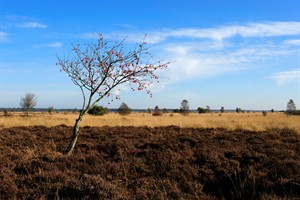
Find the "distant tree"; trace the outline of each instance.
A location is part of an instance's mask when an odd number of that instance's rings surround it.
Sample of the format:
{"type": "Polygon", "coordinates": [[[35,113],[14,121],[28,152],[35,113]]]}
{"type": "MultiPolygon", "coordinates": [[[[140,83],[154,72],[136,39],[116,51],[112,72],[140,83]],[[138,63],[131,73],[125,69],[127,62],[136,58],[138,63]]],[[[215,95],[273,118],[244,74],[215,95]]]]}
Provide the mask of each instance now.
{"type": "MultiPolygon", "coordinates": [[[[153,95],[150,93],[149,86],[154,82],[159,82],[159,76],[156,74],[157,70],[165,68],[169,65],[169,62],[163,63],[160,61],[154,61],[145,40],[139,44],[127,48],[125,45],[125,39],[113,41],[104,39],[100,33],[96,43],[87,43],[83,45],[72,45],[73,56],[58,58],[57,65],[61,66],[61,71],[65,71],[72,82],[80,88],[83,98],[83,104],[78,117],[74,125],[71,140],[64,154],[70,155],[74,149],[78,138],[80,123],[87,112],[98,102],[106,97],[112,101],[113,101],[113,95],[112,91],[122,84],[128,83],[133,91],[140,90],[144,90],[151,96],[153,95]]],[[[116,100],[121,97],[116,96],[116,100]]]]}
{"type": "Polygon", "coordinates": [[[26,93],[24,97],[21,97],[20,101],[20,105],[23,110],[24,110],[26,115],[28,116],[29,115],[29,111],[37,105],[37,98],[35,94],[31,93],[26,93]]]}
{"type": "Polygon", "coordinates": [[[149,107],[147,110],[148,115],[149,114],[151,114],[151,109],[149,107]]]}
{"type": "Polygon", "coordinates": [[[163,108],[162,111],[162,113],[168,113],[168,110],[165,108],[163,108]]]}
{"type": "Polygon", "coordinates": [[[160,113],[160,108],[157,106],[155,106],[154,112],[159,113],[160,113]]]}
{"type": "Polygon", "coordinates": [[[127,104],[123,102],[120,106],[117,111],[120,115],[127,115],[131,114],[131,110],[127,105],[127,104]]]}
{"type": "Polygon", "coordinates": [[[287,111],[288,112],[292,112],[296,111],[296,106],[293,100],[291,98],[287,104],[286,112],[287,111]]]}
{"type": "Polygon", "coordinates": [[[236,113],[241,113],[242,111],[242,109],[237,107],[236,109],[236,113]]]}
{"type": "Polygon", "coordinates": [[[156,116],[161,116],[162,114],[159,107],[157,106],[155,106],[154,113],[151,115],[156,116]]]}
{"type": "Polygon", "coordinates": [[[221,107],[220,112],[223,113],[225,112],[224,107],[221,107]]]}
{"type": "Polygon", "coordinates": [[[184,115],[188,115],[189,113],[189,107],[188,100],[183,100],[181,103],[181,109],[180,109],[182,114],[184,115]]]}
{"type": "Polygon", "coordinates": [[[199,106],[197,110],[199,114],[206,113],[207,113],[207,110],[204,108],[200,107],[199,106]]]}
{"type": "Polygon", "coordinates": [[[94,105],[88,112],[88,114],[92,115],[96,115],[100,116],[108,113],[109,111],[102,106],[94,105]]]}
{"type": "Polygon", "coordinates": [[[48,108],[48,113],[51,114],[54,112],[55,112],[55,108],[52,106],[48,108]]]}
{"type": "Polygon", "coordinates": [[[274,113],[274,109],[271,109],[271,113],[274,113]]]}
{"type": "Polygon", "coordinates": [[[210,106],[206,106],[206,110],[208,113],[211,112],[210,106]]]}

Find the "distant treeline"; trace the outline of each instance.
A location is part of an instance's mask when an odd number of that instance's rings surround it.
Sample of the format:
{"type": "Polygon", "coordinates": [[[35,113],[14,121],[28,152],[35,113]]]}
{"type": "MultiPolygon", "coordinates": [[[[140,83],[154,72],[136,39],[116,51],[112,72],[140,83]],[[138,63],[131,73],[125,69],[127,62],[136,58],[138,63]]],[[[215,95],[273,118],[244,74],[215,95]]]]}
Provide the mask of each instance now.
{"type": "MultiPolygon", "coordinates": [[[[54,108],[55,112],[79,112],[80,110],[81,109],[73,108],[68,108],[58,109],[54,108]]],[[[8,111],[11,112],[21,112],[25,111],[21,108],[0,108],[0,112],[8,111]]],[[[48,112],[49,110],[49,108],[33,108],[32,107],[31,112],[48,112]]],[[[145,113],[149,112],[149,109],[132,109],[131,108],[132,112],[136,112],[145,113]]],[[[179,113],[179,109],[167,109],[163,108],[164,112],[173,113],[179,113]]],[[[242,112],[263,112],[261,111],[271,112],[271,110],[245,110],[242,112]]],[[[298,110],[293,112],[289,112],[286,114],[300,115],[300,111],[298,110]]],[[[110,112],[117,112],[118,108],[109,108],[110,112]]],[[[228,109],[223,112],[236,112],[236,110],[234,109],[228,109]]],[[[210,110],[210,112],[215,113],[220,112],[220,110],[210,110]]],[[[195,110],[189,110],[190,113],[196,113],[199,111],[195,110]]],[[[277,112],[286,112],[283,110],[279,110],[281,111],[274,111],[277,112]]],[[[154,112],[154,109],[150,109],[151,112],[154,112]]]]}
{"type": "Polygon", "coordinates": [[[300,110],[295,110],[297,111],[287,111],[286,114],[293,115],[300,115],[300,110]]]}

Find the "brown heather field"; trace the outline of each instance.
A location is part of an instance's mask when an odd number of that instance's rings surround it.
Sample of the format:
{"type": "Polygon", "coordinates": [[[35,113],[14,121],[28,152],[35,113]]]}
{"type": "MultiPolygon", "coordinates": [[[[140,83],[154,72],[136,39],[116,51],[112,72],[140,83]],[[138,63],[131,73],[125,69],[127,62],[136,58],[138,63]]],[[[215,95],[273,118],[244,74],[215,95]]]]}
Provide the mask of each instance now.
{"type": "Polygon", "coordinates": [[[269,113],[265,117],[260,113],[225,113],[221,115],[217,114],[192,114],[186,117],[176,114],[172,116],[166,114],[161,117],[154,117],[148,114],[137,113],[127,116],[120,116],[116,114],[111,114],[99,117],[91,116],[86,116],[82,124],[77,145],[73,154],[65,157],[62,153],[67,145],[76,115],[72,113],[57,113],[52,115],[44,113],[33,113],[28,118],[19,113],[14,113],[10,116],[0,116],[0,199],[125,199],[176,199],[180,200],[195,199],[300,199],[300,139],[299,116],[287,116],[281,113],[269,113]]]}

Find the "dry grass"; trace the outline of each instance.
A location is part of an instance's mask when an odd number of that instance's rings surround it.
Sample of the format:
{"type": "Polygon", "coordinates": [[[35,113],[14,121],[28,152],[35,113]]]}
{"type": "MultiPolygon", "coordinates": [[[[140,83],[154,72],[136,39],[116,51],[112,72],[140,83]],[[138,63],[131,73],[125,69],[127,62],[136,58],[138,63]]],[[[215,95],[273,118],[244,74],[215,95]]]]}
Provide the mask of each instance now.
{"type": "MultiPolygon", "coordinates": [[[[155,117],[150,114],[136,113],[126,116],[122,116],[116,113],[112,113],[102,116],[94,116],[86,115],[82,122],[82,126],[133,126],[137,127],[142,126],[156,127],[174,125],[182,127],[192,127],[197,128],[201,127],[206,128],[225,128],[230,130],[239,129],[258,131],[273,129],[280,129],[287,128],[292,129],[300,133],[300,116],[289,116],[282,113],[270,113],[266,116],[262,116],[262,113],[256,112],[258,113],[226,113],[218,114],[220,113],[199,114],[193,113],[187,116],[183,116],[179,114],[175,114],[171,117],[170,114],[163,114],[163,116],[155,117]]],[[[21,113],[12,113],[12,115],[5,117],[2,113],[0,116],[0,128],[3,127],[29,126],[42,125],[49,127],[64,124],[69,126],[73,125],[78,115],[77,113],[57,113],[53,114],[43,113],[31,113],[30,116],[25,116],[21,113]]]]}

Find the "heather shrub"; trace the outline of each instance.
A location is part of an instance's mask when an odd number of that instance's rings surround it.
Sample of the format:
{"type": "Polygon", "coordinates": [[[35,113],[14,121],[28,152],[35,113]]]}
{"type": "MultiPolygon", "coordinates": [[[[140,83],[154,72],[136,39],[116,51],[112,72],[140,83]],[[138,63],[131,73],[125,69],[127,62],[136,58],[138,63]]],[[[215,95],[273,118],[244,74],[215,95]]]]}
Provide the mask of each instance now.
{"type": "Polygon", "coordinates": [[[164,114],[160,112],[155,112],[151,115],[154,116],[162,116],[164,114]]]}

